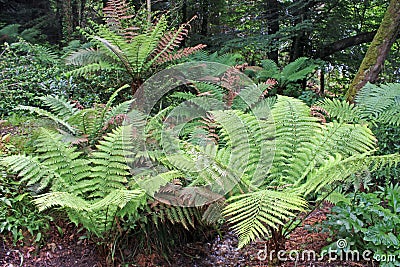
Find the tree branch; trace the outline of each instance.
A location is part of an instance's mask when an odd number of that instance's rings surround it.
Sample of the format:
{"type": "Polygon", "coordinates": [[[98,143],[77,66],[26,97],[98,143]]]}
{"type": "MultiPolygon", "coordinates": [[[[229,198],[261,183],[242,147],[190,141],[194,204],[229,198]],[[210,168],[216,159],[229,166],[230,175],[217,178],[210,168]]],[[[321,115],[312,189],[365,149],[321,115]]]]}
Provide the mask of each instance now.
{"type": "Polygon", "coordinates": [[[335,53],[343,50],[350,47],[364,43],[371,42],[376,34],[376,30],[371,32],[366,32],[353,36],[342,39],[326,45],[316,52],[314,57],[317,58],[324,59],[331,55],[335,53]]]}

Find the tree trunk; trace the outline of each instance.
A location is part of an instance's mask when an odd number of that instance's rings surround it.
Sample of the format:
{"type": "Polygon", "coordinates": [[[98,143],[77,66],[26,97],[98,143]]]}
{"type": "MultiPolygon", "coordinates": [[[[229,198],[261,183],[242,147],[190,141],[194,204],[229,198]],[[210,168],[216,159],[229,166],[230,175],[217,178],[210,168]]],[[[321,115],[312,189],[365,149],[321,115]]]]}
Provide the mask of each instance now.
{"type": "Polygon", "coordinates": [[[67,42],[73,39],[72,35],[74,30],[74,23],[73,4],[73,0],[63,0],[65,1],[61,1],[62,5],[62,11],[60,14],[62,22],[62,27],[63,41],[67,41],[67,42]]]}
{"type": "Polygon", "coordinates": [[[149,24],[150,26],[151,22],[151,15],[152,7],[151,0],[146,0],[147,12],[148,12],[147,17],[147,21],[149,24]]]}
{"type": "Polygon", "coordinates": [[[201,19],[202,17],[201,26],[201,32],[200,30],[201,35],[206,36],[207,36],[208,32],[208,25],[209,7],[209,0],[204,0],[202,1],[201,10],[201,19]]]}
{"type": "MultiPolygon", "coordinates": [[[[280,2],[276,0],[270,0],[265,2],[265,12],[267,13],[267,17],[268,33],[270,35],[276,34],[280,29],[279,23],[280,9],[280,2]]],[[[273,50],[268,53],[268,58],[272,60],[277,64],[279,64],[278,60],[279,56],[278,49],[273,50]]]]}
{"type": "MultiPolygon", "coordinates": [[[[311,29],[304,28],[298,31],[296,35],[292,39],[292,44],[290,50],[289,58],[289,62],[292,62],[301,57],[305,56],[311,50],[310,43],[310,39],[311,29]]],[[[293,26],[301,25],[310,19],[311,14],[317,2],[316,0],[298,0],[293,3],[298,2],[299,5],[293,13],[294,18],[295,17],[293,26]]]]}
{"type": "Polygon", "coordinates": [[[377,81],[379,73],[380,73],[385,60],[399,32],[400,22],[400,0],[391,0],[380,26],[370,45],[358,71],[346,94],[347,101],[352,102],[358,91],[368,82],[373,83],[377,81]]]}
{"type": "Polygon", "coordinates": [[[313,58],[326,59],[330,56],[337,52],[342,51],[350,47],[369,42],[371,42],[376,34],[376,30],[371,32],[365,32],[339,40],[329,44],[324,45],[320,49],[315,52],[313,58]]]}

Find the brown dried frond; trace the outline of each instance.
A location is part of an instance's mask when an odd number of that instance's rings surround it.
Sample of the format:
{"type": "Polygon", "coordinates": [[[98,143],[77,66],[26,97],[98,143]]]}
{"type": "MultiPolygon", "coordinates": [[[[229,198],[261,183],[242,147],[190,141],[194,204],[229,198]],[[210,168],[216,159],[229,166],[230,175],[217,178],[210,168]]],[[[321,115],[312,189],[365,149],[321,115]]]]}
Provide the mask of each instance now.
{"type": "Polygon", "coordinates": [[[110,120],[106,122],[102,130],[105,130],[109,128],[110,127],[117,126],[121,126],[123,123],[126,118],[127,120],[127,115],[125,114],[119,114],[111,118],[110,119],[110,120]]]}
{"type": "Polygon", "coordinates": [[[208,113],[207,114],[205,117],[203,117],[201,121],[203,125],[200,127],[206,130],[208,134],[207,139],[211,140],[212,141],[216,144],[217,144],[219,140],[219,136],[216,131],[217,127],[214,116],[212,114],[208,113]]]}
{"type": "Polygon", "coordinates": [[[174,31],[168,32],[162,37],[158,44],[156,48],[151,55],[152,58],[158,57],[156,61],[159,64],[174,60],[176,60],[194,53],[206,47],[206,45],[200,44],[194,47],[190,47],[182,49],[175,53],[173,53],[176,48],[179,48],[187,36],[190,28],[190,22],[196,18],[195,16],[187,22],[181,25],[178,29],[174,31]]]}
{"type": "Polygon", "coordinates": [[[265,97],[268,93],[269,90],[277,84],[279,83],[274,79],[270,79],[272,78],[268,79],[265,82],[261,83],[266,85],[266,89],[263,91],[262,96],[263,97],[265,97]]]}
{"type": "Polygon", "coordinates": [[[225,102],[227,106],[227,107],[231,107],[233,103],[234,100],[239,93],[243,86],[243,82],[241,78],[240,73],[235,67],[231,67],[226,70],[221,79],[221,86],[225,88],[228,92],[224,97],[225,102]]]}
{"type": "Polygon", "coordinates": [[[139,34],[137,33],[140,29],[140,28],[135,26],[131,26],[131,27],[126,28],[123,34],[126,40],[129,42],[136,36],[139,34]]]}
{"type": "Polygon", "coordinates": [[[81,103],[77,100],[70,100],[71,104],[74,104],[74,107],[80,110],[83,110],[84,108],[84,106],[80,104],[81,103]]]}
{"type": "Polygon", "coordinates": [[[177,52],[172,54],[173,53],[165,54],[164,56],[160,56],[160,57],[157,61],[157,63],[161,64],[167,62],[177,60],[183,57],[189,56],[189,55],[194,53],[206,47],[207,46],[203,44],[199,44],[193,47],[190,47],[178,50],[177,52]]]}
{"type": "Polygon", "coordinates": [[[123,35],[129,38],[133,33],[131,28],[123,28],[122,21],[130,19],[134,16],[128,14],[129,6],[126,0],[108,0],[106,7],[103,8],[104,15],[107,26],[114,31],[123,35]]]}
{"type": "Polygon", "coordinates": [[[330,117],[329,113],[323,108],[319,106],[311,106],[310,111],[311,115],[320,119],[320,122],[325,123],[326,123],[326,117],[330,117]]]}
{"type": "Polygon", "coordinates": [[[234,68],[242,72],[248,67],[248,63],[242,63],[244,64],[235,65],[234,68]]]}

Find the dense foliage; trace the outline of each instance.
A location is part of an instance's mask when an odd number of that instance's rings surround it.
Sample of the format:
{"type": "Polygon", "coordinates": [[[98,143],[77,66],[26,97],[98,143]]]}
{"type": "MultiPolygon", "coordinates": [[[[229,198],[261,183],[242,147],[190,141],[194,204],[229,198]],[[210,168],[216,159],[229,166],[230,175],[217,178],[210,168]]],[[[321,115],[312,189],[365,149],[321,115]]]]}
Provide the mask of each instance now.
{"type": "Polygon", "coordinates": [[[34,45],[23,41],[21,42],[3,46],[2,49],[0,64],[1,71],[0,76],[1,81],[0,86],[0,112],[2,116],[11,114],[14,108],[19,104],[34,105],[38,104],[37,96],[43,96],[52,93],[61,93],[53,91],[50,85],[63,71],[59,64],[58,58],[51,50],[39,45],[34,45]]]}
{"type": "MultiPolygon", "coordinates": [[[[340,203],[332,208],[332,214],[328,215],[328,220],[324,223],[324,227],[330,230],[333,235],[338,239],[343,239],[347,241],[347,246],[343,248],[342,254],[349,250],[355,250],[362,251],[369,250],[373,253],[373,257],[376,261],[380,262],[380,266],[398,266],[400,263],[398,260],[400,245],[399,236],[400,226],[400,222],[398,214],[400,211],[399,203],[400,197],[400,186],[391,184],[372,193],[355,193],[349,194],[345,201],[340,203]]],[[[335,242],[332,246],[335,248],[335,242]]]]}
{"type": "MultiPolygon", "coordinates": [[[[383,255],[400,256],[399,209],[400,115],[400,84],[398,32],[380,44],[394,43],[376,56],[382,63],[362,74],[381,71],[379,77],[366,84],[356,95],[353,102],[344,101],[344,97],[371,41],[374,37],[389,6],[387,0],[260,1],[171,1],[97,0],[52,1],[0,0],[0,237],[20,247],[28,240],[41,243],[53,221],[62,220],[73,223],[107,251],[107,264],[114,264],[116,253],[124,254],[124,248],[131,247],[134,254],[144,249],[151,254],[155,249],[163,255],[189,236],[209,233],[209,225],[219,232],[227,224],[237,235],[240,249],[258,239],[265,239],[270,249],[284,249],[285,240],[310,212],[327,200],[334,205],[322,229],[329,230],[330,240],[346,239],[348,246],[342,252],[353,249],[373,251],[376,262],[383,255]],[[147,99],[159,97],[146,114],[147,99]],[[173,90],[158,95],[158,89],[176,85],[173,90]],[[155,85],[148,93],[142,85],[149,81],[155,85]],[[199,80],[190,78],[191,71],[202,76],[199,80]]],[[[400,16],[396,12],[388,23],[392,29],[398,29],[400,16]]],[[[380,266],[400,266],[399,261],[381,262],[380,266]]],[[[397,0],[390,0],[390,7],[400,8],[397,0]]]]}

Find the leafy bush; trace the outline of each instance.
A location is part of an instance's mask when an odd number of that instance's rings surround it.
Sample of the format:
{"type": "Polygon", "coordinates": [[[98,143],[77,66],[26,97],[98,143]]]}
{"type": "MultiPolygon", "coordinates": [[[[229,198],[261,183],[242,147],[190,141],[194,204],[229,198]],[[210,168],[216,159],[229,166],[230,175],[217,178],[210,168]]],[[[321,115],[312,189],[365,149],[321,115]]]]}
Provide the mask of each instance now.
{"type": "MultiPolygon", "coordinates": [[[[3,234],[3,238],[11,237],[14,245],[20,242],[29,242],[27,241],[40,242],[42,239],[42,235],[49,227],[49,222],[53,219],[45,214],[39,213],[37,207],[32,202],[32,197],[23,185],[20,184],[16,177],[7,174],[3,167],[1,167],[0,186],[0,234],[3,234]]],[[[13,137],[9,134],[1,136],[0,143],[0,155],[3,156],[19,152],[19,147],[14,145],[17,137],[13,137]]],[[[26,142],[22,145],[26,146],[26,142]]]]}
{"type": "Polygon", "coordinates": [[[11,233],[12,238],[14,245],[19,241],[26,242],[28,238],[33,237],[33,242],[38,242],[42,240],[42,235],[49,227],[49,223],[52,219],[51,217],[39,212],[36,206],[32,202],[32,198],[29,192],[25,191],[23,186],[19,182],[8,176],[3,172],[0,178],[0,234],[4,234],[11,233]]]}
{"type": "Polygon", "coordinates": [[[23,41],[11,45],[5,44],[2,49],[0,64],[0,81],[0,116],[9,115],[17,105],[23,103],[27,105],[38,105],[37,96],[42,96],[53,93],[44,84],[48,82],[61,74],[62,70],[58,64],[58,60],[55,54],[49,49],[39,45],[34,45],[23,41]]]}
{"type": "MultiPolygon", "coordinates": [[[[400,219],[399,215],[400,209],[400,189],[399,185],[391,185],[372,193],[353,193],[348,195],[345,202],[341,202],[332,208],[332,214],[327,215],[328,220],[322,225],[337,239],[345,239],[348,245],[344,251],[349,250],[356,250],[360,251],[369,250],[373,252],[375,261],[384,258],[389,259],[389,255],[395,256],[394,261],[381,261],[380,266],[400,266],[399,255],[400,257],[400,219]]],[[[331,247],[335,248],[335,244],[332,244],[331,247]]]]}

